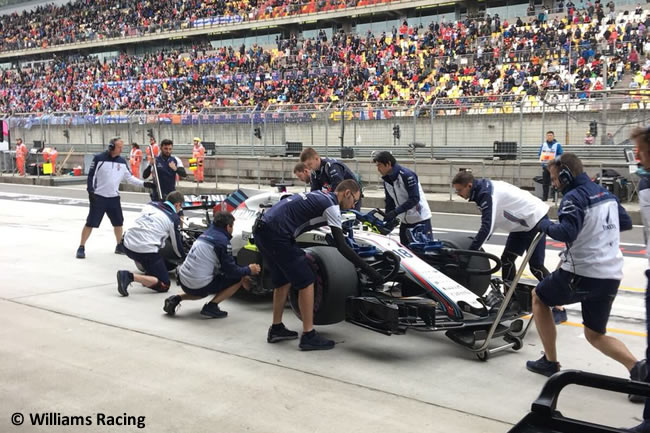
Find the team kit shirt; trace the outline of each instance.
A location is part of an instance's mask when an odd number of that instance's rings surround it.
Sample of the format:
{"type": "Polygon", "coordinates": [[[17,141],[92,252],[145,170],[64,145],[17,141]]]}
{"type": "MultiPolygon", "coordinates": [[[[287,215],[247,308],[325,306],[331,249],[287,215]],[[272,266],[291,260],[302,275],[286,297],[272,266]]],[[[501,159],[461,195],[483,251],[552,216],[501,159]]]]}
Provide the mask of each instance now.
{"type": "Polygon", "coordinates": [[[342,228],[342,222],[339,204],[335,194],[318,191],[307,193],[299,193],[286,198],[276,204],[263,215],[262,220],[268,228],[283,236],[295,239],[301,234],[311,229],[325,225],[337,228],[342,228]]]}
{"type": "Polygon", "coordinates": [[[124,236],[124,246],[135,253],[158,253],[160,249],[164,247],[166,239],[169,238],[174,252],[178,257],[182,257],[184,252],[180,230],[180,219],[171,203],[167,202],[151,202],[143,208],[135,222],[135,226],[127,231],[124,236]]]}
{"type": "Polygon", "coordinates": [[[355,174],[344,164],[332,158],[322,157],[320,167],[312,172],[310,176],[310,187],[311,191],[315,191],[320,190],[326,192],[331,192],[335,190],[338,185],[344,180],[351,179],[359,182],[359,180],[355,174]]]}
{"type": "Polygon", "coordinates": [[[414,224],[431,219],[431,212],[423,190],[419,182],[417,175],[412,171],[396,164],[390,174],[382,177],[384,184],[386,204],[386,212],[395,211],[400,219],[407,224],[414,224]]]}
{"type": "Polygon", "coordinates": [[[237,265],[233,256],[230,241],[232,237],[225,229],[216,227],[212,223],[209,228],[194,242],[184,262],[179,268],[179,274],[183,285],[191,289],[199,289],[207,286],[217,277],[236,279],[251,274],[250,267],[237,265]]]}
{"type": "Polygon", "coordinates": [[[120,156],[111,157],[110,152],[106,151],[95,155],[91,164],[87,180],[87,191],[106,198],[119,197],[119,184],[124,180],[132,184],[140,187],[144,186],[144,181],[132,175],[127,166],[126,160],[120,156]]]}
{"type": "Polygon", "coordinates": [[[470,248],[474,250],[479,249],[497,228],[509,232],[523,232],[532,230],[537,224],[548,212],[549,206],[528,192],[506,182],[483,179],[474,180],[470,193],[469,201],[477,203],[481,210],[481,227],[470,248]]]}

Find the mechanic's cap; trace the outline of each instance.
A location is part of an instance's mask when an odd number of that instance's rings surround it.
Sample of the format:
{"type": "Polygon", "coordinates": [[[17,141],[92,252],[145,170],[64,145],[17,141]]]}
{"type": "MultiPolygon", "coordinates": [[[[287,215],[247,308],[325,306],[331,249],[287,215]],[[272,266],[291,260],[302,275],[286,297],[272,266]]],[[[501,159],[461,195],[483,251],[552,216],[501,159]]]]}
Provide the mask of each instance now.
{"type": "Polygon", "coordinates": [[[201,142],[201,139],[198,137],[194,137],[193,141],[197,141],[201,142]]]}

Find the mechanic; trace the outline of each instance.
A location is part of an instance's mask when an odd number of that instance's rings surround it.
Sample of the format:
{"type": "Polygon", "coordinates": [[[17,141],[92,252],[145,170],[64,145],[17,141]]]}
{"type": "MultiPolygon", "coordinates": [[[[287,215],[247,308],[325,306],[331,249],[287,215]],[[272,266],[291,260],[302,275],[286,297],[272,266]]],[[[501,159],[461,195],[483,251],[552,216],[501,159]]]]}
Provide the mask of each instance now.
{"type": "Polygon", "coordinates": [[[623,275],[623,257],[619,247],[620,231],[632,229],[632,221],[615,196],[602,187],[592,182],[584,171],[581,161],[575,154],[567,153],[549,163],[549,169],[554,187],[564,194],[559,207],[557,224],[545,217],[538,225],[538,229],[552,238],[567,245],[562,252],[560,266],[540,282],[532,293],[534,319],[545,353],[539,360],[527,362],[526,367],[533,372],[549,376],[560,370],[556,348],[556,328],[550,307],[581,302],[585,338],[590,344],[606,355],[624,365],[628,370],[633,381],[645,379],[645,360],[639,362],[621,341],[606,334],[606,328],[613,302],[623,275]]]}
{"type": "Polygon", "coordinates": [[[124,180],[132,184],[149,188],[153,188],[154,184],[150,182],[145,182],[132,175],[128,168],[125,159],[121,155],[123,144],[123,139],[116,137],[110,140],[107,151],[95,155],[90,167],[87,179],[87,189],[90,203],[88,216],[81,234],[81,241],[76,253],[76,258],[85,259],[85,244],[93,229],[99,227],[104,215],[107,214],[113,226],[117,245],[115,249],[115,254],[124,254],[121,244],[123,229],[123,215],[121,207],[119,192],[119,184],[124,180]]]}
{"type": "MultiPolygon", "coordinates": [[[[360,177],[343,163],[333,158],[320,157],[314,148],[308,147],[301,152],[300,161],[311,171],[310,184],[311,191],[320,190],[326,192],[333,192],[336,188],[343,180],[348,179],[355,180],[359,185],[361,189],[361,197],[363,197],[363,192],[360,177]]],[[[361,205],[361,200],[359,200],[355,209],[360,211],[361,205]]]]}
{"type": "Polygon", "coordinates": [[[408,230],[419,226],[424,234],[432,237],[431,214],[430,209],[417,175],[412,171],[399,165],[393,155],[387,151],[381,151],[374,156],[373,160],[384,182],[385,198],[385,221],[389,222],[398,217],[401,219],[400,230],[400,241],[404,246],[409,244],[408,230]]]}
{"type": "Polygon", "coordinates": [[[310,183],[311,174],[311,170],[307,167],[305,163],[301,162],[299,162],[294,166],[293,173],[301,182],[305,183],[310,183]]]}
{"type": "Polygon", "coordinates": [[[201,143],[201,139],[198,137],[193,138],[193,144],[192,157],[196,159],[196,170],[194,174],[195,181],[198,183],[202,183],[204,180],[204,170],[205,148],[201,143]]]}
{"type": "Polygon", "coordinates": [[[128,296],[128,286],[134,281],[157,292],[167,292],[170,286],[170,279],[165,261],[159,250],[164,247],[167,239],[169,239],[174,252],[179,258],[183,258],[184,253],[180,228],[180,220],[178,213],[181,209],[184,198],[182,193],[175,191],[167,194],[165,202],[154,201],[145,206],[135,222],[135,226],[126,231],[123,241],[124,252],[127,256],[144,267],[145,275],[135,274],[126,270],[118,270],[117,275],[117,289],[121,296],[128,296]]]}
{"type": "Polygon", "coordinates": [[[142,161],[143,156],[139,146],[136,142],[131,143],[132,148],[130,152],[130,163],[131,171],[134,176],[138,178],[140,177],[140,169],[142,161]]]}
{"type": "MultiPolygon", "coordinates": [[[[646,250],[650,259],[650,127],[646,128],[637,128],[632,132],[631,137],[636,146],[638,157],[640,160],[641,168],[636,172],[640,176],[639,189],[639,202],[644,228],[644,236],[647,246],[646,250]]],[[[650,268],[644,271],[648,282],[645,294],[646,321],[647,333],[646,359],[650,358],[650,268]]],[[[650,433],[650,399],[645,399],[645,405],[643,413],[643,422],[629,431],[637,433],[650,433]]],[[[650,382],[650,372],[646,372],[645,382],[650,382]]],[[[637,396],[630,396],[633,401],[638,400],[637,396]]],[[[639,400],[643,401],[643,397],[639,400]]]]}
{"type": "Polygon", "coordinates": [[[303,325],[303,331],[299,346],[301,350],[325,350],[334,348],[334,341],[324,338],[313,329],[314,283],[314,274],[302,249],[296,245],[296,239],[301,233],[322,225],[329,225],[337,250],[348,260],[363,271],[374,283],[382,283],[382,276],[349,247],[342,230],[341,211],[354,208],[361,196],[360,186],[353,180],[349,179],[340,182],[333,193],[318,191],[295,194],[277,203],[257,220],[253,229],[254,241],[270,268],[272,280],[275,288],[273,298],[273,322],[268,332],[267,341],[271,343],[297,338],[298,334],[287,329],[282,322],[282,316],[290,286],[298,291],[298,299],[303,325]]]}
{"type": "Polygon", "coordinates": [[[242,267],[237,265],[232,254],[231,240],[235,219],[231,213],[224,211],[219,211],[214,214],[213,221],[209,228],[195,241],[183,263],[178,269],[179,282],[184,293],[172,296],[165,300],[163,310],[168,314],[173,316],[182,300],[198,300],[210,295],[214,295],[211,301],[204,305],[200,314],[212,318],[223,318],[227,316],[227,312],[220,309],[219,303],[231,297],[243,285],[247,284],[249,275],[258,275],[262,269],[257,263],[242,267]]]}
{"type": "MultiPolygon", "coordinates": [[[[172,156],[173,142],[169,139],[164,139],[161,143],[161,154],[155,158],[156,162],[156,168],[159,178],[158,180],[163,198],[166,197],[170,192],[175,191],[176,183],[176,175],[182,178],[188,177],[180,158],[172,156]]],[[[152,165],[148,165],[143,172],[143,178],[148,178],[152,173],[152,165]]],[[[157,188],[153,188],[151,195],[152,201],[159,201],[157,188]]]]}
{"type": "MultiPolygon", "coordinates": [[[[497,228],[504,230],[509,233],[501,258],[502,266],[502,278],[506,281],[512,281],[516,273],[516,259],[527,251],[538,232],[536,227],[540,221],[547,218],[549,206],[528,192],[506,182],[487,179],[475,179],[472,173],[468,171],[461,171],[452,179],[452,184],[459,196],[477,204],[481,211],[481,226],[470,246],[470,250],[479,250],[485,242],[497,228]]],[[[541,282],[549,273],[544,264],[546,238],[542,235],[529,261],[529,266],[532,274],[541,282]]]]}
{"type": "Polygon", "coordinates": [[[549,170],[547,165],[558,157],[563,153],[563,149],[560,143],[555,139],[553,131],[547,131],[546,136],[546,141],[541,144],[538,154],[539,160],[542,166],[543,186],[543,201],[548,201],[549,189],[551,183],[549,170]]]}

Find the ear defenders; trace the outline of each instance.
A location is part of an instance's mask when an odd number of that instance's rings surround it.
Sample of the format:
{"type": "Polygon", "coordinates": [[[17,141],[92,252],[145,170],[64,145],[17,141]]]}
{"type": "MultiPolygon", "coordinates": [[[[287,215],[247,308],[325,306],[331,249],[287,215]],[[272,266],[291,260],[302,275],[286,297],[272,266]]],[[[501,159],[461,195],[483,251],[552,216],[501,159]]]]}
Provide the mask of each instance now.
{"type": "Polygon", "coordinates": [[[114,138],[112,138],[109,142],[108,149],[109,151],[113,151],[115,149],[116,143],[120,138],[118,137],[114,138]]]}
{"type": "Polygon", "coordinates": [[[561,185],[564,187],[568,186],[573,183],[575,178],[572,172],[569,167],[562,163],[562,159],[560,156],[560,164],[561,162],[560,169],[558,175],[558,179],[561,185]]]}

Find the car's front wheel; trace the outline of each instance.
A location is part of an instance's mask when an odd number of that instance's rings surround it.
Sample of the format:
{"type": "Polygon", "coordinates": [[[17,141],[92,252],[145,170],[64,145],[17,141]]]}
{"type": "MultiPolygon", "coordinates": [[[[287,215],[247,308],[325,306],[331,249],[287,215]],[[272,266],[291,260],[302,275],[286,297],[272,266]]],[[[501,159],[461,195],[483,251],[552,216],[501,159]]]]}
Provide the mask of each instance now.
{"type": "MultiPolygon", "coordinates": [[[[314,325],[327,325],[342,322],[345,318],[345,311],[346,299],[350,296],[359,296],[359,279],[355,266],[341,255],[336,248],[323,246],[316,246],[305,249],[309,263],[315,275],[314,290],[314,325]]],[[[301,318],[300,310],[298,302],[298,291],[292,289],[290,295],[290,304],[296,315],[301,318]]]]}

